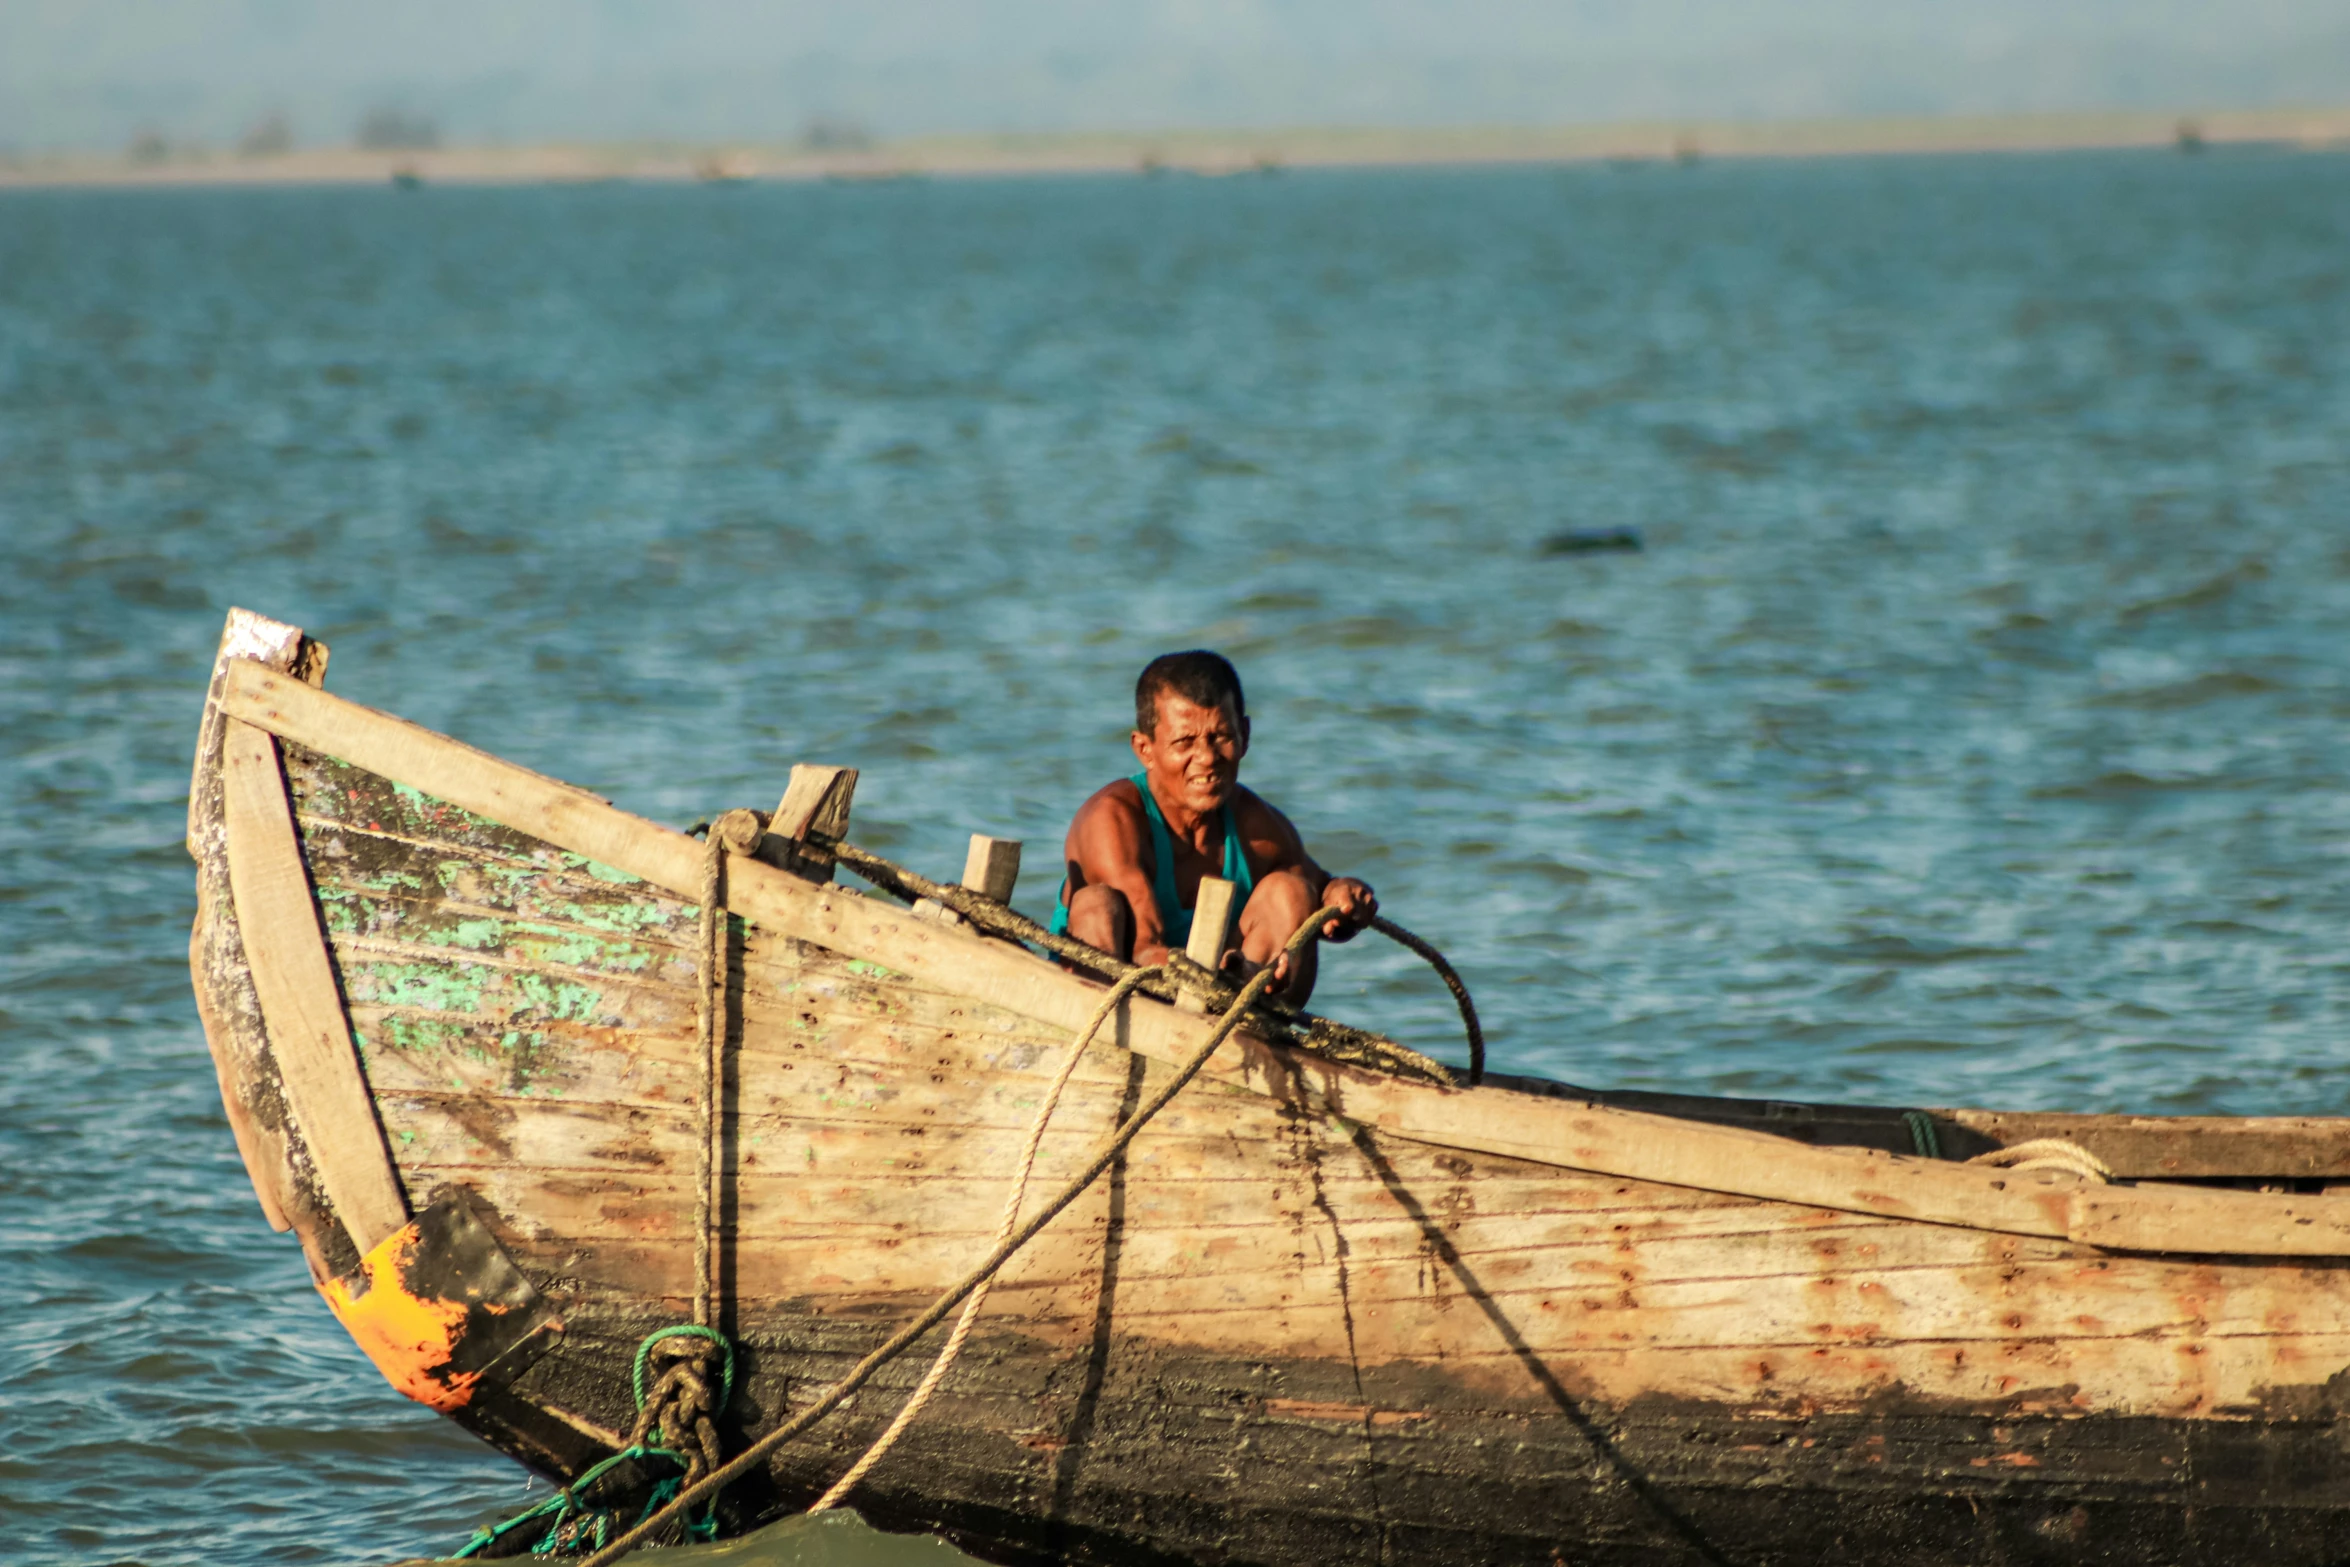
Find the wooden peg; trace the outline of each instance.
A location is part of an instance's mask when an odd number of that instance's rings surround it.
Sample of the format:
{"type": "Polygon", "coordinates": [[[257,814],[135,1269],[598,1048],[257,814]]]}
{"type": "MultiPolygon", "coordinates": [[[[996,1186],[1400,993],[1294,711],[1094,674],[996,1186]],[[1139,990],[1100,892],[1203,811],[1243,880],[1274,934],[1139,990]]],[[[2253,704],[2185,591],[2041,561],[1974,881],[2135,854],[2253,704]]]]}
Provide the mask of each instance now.
{"type": "Polygon", "coordinates": [[[1008,905],[1015,889],[1022,855],[1022,842],[974,834],[971,838],[961,882],[962,886],[996,903],[1008,905]]]}
{"type": "MultiPolygon", "coordinates": [[[[1234,910],[1235,883],[1219,877],[1203,876],[1199,882],[1186,954],[1193,962],[1212,971],[1218,969],[1224,952],[1234,910]]],[[[1209,999],[1195,987],[1186,987],[1179,991],[1178,1004],[1186,1011],[1206,1012],[1209,999]]]]}
{"type": "MultiPolygon", "coordinates": [[[[996,903],[1008,905],[1017,880],[1022,844],[1017,840],[1004,840],[976,834],[972,836],[960,886],[996,903]]],[[[916,900],[912,913],[952,927],[964,924],[963,917],[928,898],[916,900]]]]}
{"type": "Polygon", "coordinates": [[[812,836],[835,841],[846,834],[858,772],[853,768],[800,764],[794,766],[787,789],[770,822],[756,857],[820,885],[831,882],[836,861],[830,850],[811,840],[812,836]]]}

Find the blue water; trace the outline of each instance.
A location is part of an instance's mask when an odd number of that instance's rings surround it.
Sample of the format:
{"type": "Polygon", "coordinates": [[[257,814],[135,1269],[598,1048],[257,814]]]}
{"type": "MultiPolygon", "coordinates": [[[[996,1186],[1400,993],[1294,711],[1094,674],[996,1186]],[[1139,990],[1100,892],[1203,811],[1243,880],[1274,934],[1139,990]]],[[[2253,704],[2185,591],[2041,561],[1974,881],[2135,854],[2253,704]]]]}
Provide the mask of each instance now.
{"type": "MultiPolygon", "coordinates": [[[[1205,642],[1240,662],[1257,727],[1246,776],[1466,971],[1505,1065],[1593,1083],[1870,1101],[2181,1112],[2350,1113],[2350,156],[2234,152],[1470,171],[778,187],[7,194],[0,202],[0,1530],[10,1562],[350,1562],[446,1547],[526,1495],[518,1470],[389,1392],[319,1307],[296,1248],[261,1225],[223,1122],[184,976],[192,875],[179,845],[189,752],[211,648],[231,603],[302,623],[334,647],[329,685],[680,823],[732,804],[771,805],[796,759],[860,765],[857,837],[937,873],[975,830],[1026,839],[1025,907],[1049,907],[1060,826],[1082,795],[1119,770],[1131,676],[1151,653],[1205,642]],[[1636,528],[1641,554],[1544,555],[1555,532],[1636,528]]],[[[1363,944],[1330,966],[1328,1009],[1449,1051],[1448,1002],[1408,957],[1363,944]]]]}

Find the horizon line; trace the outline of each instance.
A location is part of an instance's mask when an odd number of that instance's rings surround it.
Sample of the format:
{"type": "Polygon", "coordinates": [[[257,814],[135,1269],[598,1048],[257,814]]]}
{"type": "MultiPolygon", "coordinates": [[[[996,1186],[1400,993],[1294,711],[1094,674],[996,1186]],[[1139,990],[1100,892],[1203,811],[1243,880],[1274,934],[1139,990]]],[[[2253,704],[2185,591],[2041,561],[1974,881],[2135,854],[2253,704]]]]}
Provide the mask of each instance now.
{"type": "Polygon", "coordinates": [[[943,178],[1001,175],[1119,173],[1221,175],[1279,170],[1497,164],[1688,163],[1702,160],[2111,150],[2269,145],[2309,150],[2350,149],[2350,106],[2279,109],[2038,111],[2025,113],[1777,120],[1662,119],[1544,126],[1189,128],[1151,130],[945,133],[838,143],[643,138],[373,147],[333,145],[254,152],[148,145],[121,151],[0,152],[0,188],[423,183],[477,184],[943,178]]]}

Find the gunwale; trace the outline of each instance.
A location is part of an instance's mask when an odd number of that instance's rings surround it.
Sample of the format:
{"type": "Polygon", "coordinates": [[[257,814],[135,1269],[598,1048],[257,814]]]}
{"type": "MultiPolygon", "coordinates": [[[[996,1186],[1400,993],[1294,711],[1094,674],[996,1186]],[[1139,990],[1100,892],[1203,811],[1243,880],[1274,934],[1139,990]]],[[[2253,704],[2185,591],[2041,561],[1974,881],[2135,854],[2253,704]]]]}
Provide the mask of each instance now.
{"type": "MultiPolygon", "coordinates": [[[[1472,1090],[1401,1081],[1270,1044],[1242,1031],[1212,1059],[1202,1077],[1427,1145],[1678,1187],[1973,1230],[2066,1240],[2107,1250],[2190,1256],[2350,1257],[2350,1206],[2323,1195],[2229,1191],[2170,1183],[2087,1188],[2053,1172],[2004,1172],[1861,1148],[1799,1144],[1767,1133],[1490,1084],[1472,1090]]],[[[216,711],[690,900],[698,884],[701,847],[686,835],[617,809],[592,794],[393,716],[327,693],[296,674],[244,656],[225,656],[218,671],[216,711]]],[[[857,894],[741,861],[729,897],[740,916],[766,930],[1066,1029],[1080,1022],[1104,987],[1028,955],[857,894]]],[[[1148,998],[1133,998],[1117,1020],[1117,1045],[1162,1064],[1181,1059],[1209,1025],[1148,998]]]]}

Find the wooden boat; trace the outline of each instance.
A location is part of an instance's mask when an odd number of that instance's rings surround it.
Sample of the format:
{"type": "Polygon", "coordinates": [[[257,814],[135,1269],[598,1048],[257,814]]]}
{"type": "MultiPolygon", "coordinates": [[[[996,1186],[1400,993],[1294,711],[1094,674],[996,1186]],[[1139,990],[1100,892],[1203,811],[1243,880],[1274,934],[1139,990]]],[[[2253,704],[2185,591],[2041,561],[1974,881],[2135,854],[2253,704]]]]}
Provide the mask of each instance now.
{"type": "MultiPolygon", "coordinates": [[[[936,1530],[989,1559],[1184,1563],[2308,1563],[2350,1555],[2350,1196],[2350,1123],[1860,1109],[1586,1092],[1523,1079],[1452,1088],[1333,1062],[1243,1033],[1003,1277],[945,1388],[852,1500],[884,1528],[936,1530]],[[2055,1136],[2112,1169],[2004,1168],[1973,1157],[2055,1136]]],[[[568,1478],[613,1451],[631,1426],[630,1356],[649,1330],[683,1320],[693,1281],[699,843],[569,786],[323,692],[324,650],[292,627],[232,613],[205,711],[189,818],[201,892],[192,969],[229,1117],[266,1216],[300,1238],[322,1292],[394,1384],[545,1475],[568,1478]]],[[[985,1253],[1009,1161],[1047,1074],[1103,988],[1021,949],[834,884],[822,851],[847,797],[820,772],[734,870],[717,1286],[742,1365],[724,1427],[729,1452],[776,1427],[985,1253]]],[[[1208,1027],[1208,1018],[1138,997],[1086,1056],[1042,1146],[1039,1183],[1062,1178],[1208,1027]]],[[[742,1517],[806,1504],[865,1447],[923,1368],[915,1354],[730,1492],[742,1517]]]]}

